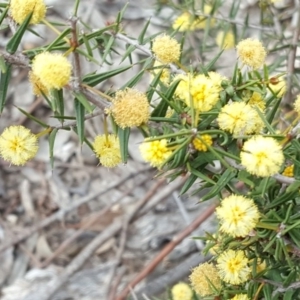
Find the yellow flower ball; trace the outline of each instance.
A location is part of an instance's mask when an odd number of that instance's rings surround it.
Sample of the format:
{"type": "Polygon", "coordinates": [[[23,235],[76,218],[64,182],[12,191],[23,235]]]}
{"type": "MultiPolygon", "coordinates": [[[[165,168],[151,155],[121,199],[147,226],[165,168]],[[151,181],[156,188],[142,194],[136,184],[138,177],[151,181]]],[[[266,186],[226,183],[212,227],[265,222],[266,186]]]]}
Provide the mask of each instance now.
{"type": "Polygon", "coordinates": [[[297,113],[300,114],[300,95],[298,95],[294,103],[294,108],[297,113]]]}
{"type": "Polygon", "coordinates": [[[205,152],[209,149],[208,148],[207,146],[211,146],[213,142],[212,137],[210,135],[204,134],[206,135],[201,135],[200,138],[195,138],[192,143],[193,143],[194,148],[199,151],[205,152]]]}
{"type": "Polygon", "coordinates": [[[258,114],[256,110],[249,105],[243,102],[231,102],[233,103],[226,104],[221,110],[218,116],[217,121],[221,129],[229,132],[236,136],[247,134],[258,133],[265,126],[258,114]]]}
{"type": "Polygon", "coordinates": [[[235,195],[231,195],[221,201],[221,205],[216,208],[216,215],[220,220],[221,225],[220,230],[234,237],[244,237],[250,233],[255,227],[260,217],[259,211],[253,200],[247,198],[243,196],[235,195]]]}
{"type": "Polygon", "coordinates": [[[228,79],[224,76],[223,76],[220,74],[216,72],[212,71],[208,72],[208,78],[211,79],[217,91],[219,92],[223,89],[222,86],[222,81],[227,81],[228,79]]]}
{"type": "Polygon", "coordinates": [[[195,291],[195,292],[203,297],[206,296],[211,295],[215,293],[215,290],[220,290],[221,288],[221,282],[220,277],[216,268],[213,264],[209,263],[203,263],[193,269],[191,274],[189,277],[192,287],[195,291]]]}
{"type": "Polygon", "coordinates": [[[19,24],[23,23],[23,22],[28,15],[33,11],[33,14],[30,21],[30,24],[35,24],[39,23],[42,19],[44,19],[46,12],[46,6],[43,0],[11,0],[10,3],[11,17],[12,15],[13,20],[19,24]]]}
{"type": "Polygon", "coordinates": [[[264,177],[268,177],[274,175],[279,172],[282,165],[284,161],[284,157],[282,149],[279,143],[275,139],[270,137],[254,136],[245,142],[241,153],[240,154],[241,159],[241,163],[246,169],[249,173],[257,176],[264,177]]]}
{"type": "Polygon", "coordinates": [[[254,265],[255,261],[255,259],[250,260],[250,264],[253,270],[254,267],[255,268],[256,274],[257,274],[265,270],[267,267],[266,261],[262,261],[261,258],[257,258],[256,261],[256,265],[254,265]]]}
{"type": "Polygon", "coordinates": [[[100,162],[103,166],[110,168],[112,168],[118,165],[121,161],[121,157],[119,141],[118,137],[114,135],[98,135],[95,139],[93,145],[94,151],[100,162]]]}
{"type": "Polygon", "coordinates": [[[153,79],[159,74],[160,74],[160,78],[159,78],[161,82],[165,85],[169,85],[170,79],[170,71],[168,67],[167,67],[163,64],[156,60],[153,66],[154,68],[152,72],[151,77],[153,79]]]}
{"type": "Polygon", "coordinates": [[[259,40],[255,39],[248,38],[239,42],[236,48],[237,48],[237,53],[242,63],[254,69],[257,69],[263,66],[267,54],[265,49],[262,44],[259,40]]]}
{"type": "Polygon", "coordinates": [[[193,101],[194,108],[201,112],[209,111],[215,106],[219,99],[219,89],[218,89],[215,81],[208,77],[202,74],[196,76],[192,76],[191,74],[184,75],[180,74],[180,75],[175,76],[174,81],[179,79],[180,81],[175,91],[175,95],[185,102],[188,107],[191,107],[192,103],[190,102],[193,101]]]}
{"type": "Polygon", "coordinates": [[[151,166],[155,167],[159,167],[172,153],[172,151],[168,149],[167,145],[167,141],[166,139],[158,140],[147,142],[146,138],[145,141],[140,145],[139,149],[142,156],[145,161],[150,163],[151,166]]]}
{"type": "Polygon", "coordinates": [[[49,94],[49,90],[42,84],[39,78],[36,75],[35,76],[31,70],[29,73],[29,80],[32,86],[33,92],[33,94],[39,96],[43,94],[47,95],[49,94]]]}
{"type": "Polygon", "coordinates": [[[294,175],[294,165],[289,165],[291,166],[287,166],[282,173],[282,175],[289,177],[293,177],[294,175]]]}
{"type": "Polygon", "coordinates": [[[184,283],[185,282],[180,282],[173,286],[171,290],[172,298],[172,300],[192,300],[193,294],[192,290],[191,289],[188,284],[184,283]]]}
{"type": "Polygon", "coordinates": [[[226,50],[233,49],[235,46],[235,39],[234,35],[231,31],[223,32],[225,31],[221,31],[217,34],[216,38],[216,42],[220,49],[224,49],[226,50]]]}
{"type": "Polygon", "coordinates": [[[34,59],[32,65],[32,72],[40,81],[43,86],[48,90],[53,89],[60,89],[68,83],[70,79],[72,67],[70,62],[62,54],[46,52],[44,52],[37,55],[34,59]]]}
{"type": "Polygon", "coordinates": [[[248,265],[249,261],[245,255],[243,251],[239,250],[235,251],[230,249],[222,253],[217,259],[217,266],[221,279],[227,283],[235,285],[241,284],[245,282],[249,279],[251,273],[251,269],[248,265]]]}
{"type": "Polygon", "coordinates": [[[232,300],[250,300],[246,294],[236,294],[238,295],[234,295],[236,296],[231,299],[232,300]]]}
{"type": "Polygon", "coordinates": [[[124,89],[126,90],[117,91],[111,108],[110,107],[110,112],[111,112],[117,125],[122,128],[138,126],[148,122],[150,115],[150,106],[147,98],[145,94],[135,89],[129,88],[124,89]]]}
{"type": "Polygon", "coordinates": [[[0,136],[0,155],[4,160],[8,161],[17,166],[23,165],[29,160],[33,158],[36,154],[38,150],[38,140],[37,136],[28,129],[22,126],[10,126],[4,130],[0,136]]]}
{"type": "Polygon", "coordinates": [[[252,96],[251,97],[248,102],[248,104],[252,107],[256,107],[260,109],[262,111],[264,111],[266,107],[266,104],[264,100],[263,99],[261,94],[257,92],[253,92],[252,96]]]}
{"type": "Polygon", "coordinates": [[[286,81],[281,77],[277,78],[272,78],[272,79],[268,85],[268,86],[276,96],[276,97],[281,98],[286,92],[287,87],[286,86],[286,81]]]}
{"type": "MultiPolygon", "coordinates": [[[[209,21],[207,17],[201,16],[197,16],[193,15],[188,12],[183,12],[182,14],[177,17],[174,21],[172,25],[173,30],[177,30],[180,32],[190,31],[194,31],[200,29],[204,29],[207,25],[208,22],[210,22],[208,26],[211,27],[215,24],[215,19],[211,17],[209,21]]],[[[208,5],[204,5],[204,14],[210,14],[212,9],[212,6],[208,5]]]]}
{"type": "Polygon", "coordinates": [[[153,42],[152,49],[153,52],[158,59],[163,63],[171,63],[176,62],[179,60],[181,51],[180,46],[180,44],[175,39],[170,37],[171,36],[163,35],[155,38],[153,42]]]}
{"type": "Polygon", "coordinates": [[[176,18],[173,23],[172,26],[173,29],[176,30],[178,29],[179,32],[184,32],[190,30],[191,30],[192,24],[194,20],[195,16],[194,18],[189,12],[184,12],[176,18]]]}

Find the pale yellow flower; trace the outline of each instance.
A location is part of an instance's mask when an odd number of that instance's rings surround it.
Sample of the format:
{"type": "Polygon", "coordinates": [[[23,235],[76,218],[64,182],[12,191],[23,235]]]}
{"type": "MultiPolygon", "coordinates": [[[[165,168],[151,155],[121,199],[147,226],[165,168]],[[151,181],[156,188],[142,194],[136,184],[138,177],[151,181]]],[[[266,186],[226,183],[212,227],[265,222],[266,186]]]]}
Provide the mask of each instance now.
{"type": "Polygon", "coordinates": [[[254,175],[262,177],[266,177],[274,175],[278,173],[284,161],[284,157],[282,149],[279,143],[275,139],[270,137],[254,136],[245,142],[241,153],[240,154],[241,159],[241,163],[246,169],[250,173],[254,175]]]}
{"type": "Polygon", "coordinates": [[[234,295],[236,296],[231,299],[232,300],[250,300],[250,298],[248,298],[247,294],[236,294],[238,295],[234,295]]]}
{"type": "Polygon", "coordinates": [[[236,48],[237,48],[237,53],[242,63],[254,69],[257,69],[263,66],[267,54],[265,49],[262,44],[259,40],[255,39],[248,38],[239,42],[236,48]]]}
{"type": "Polygon", "coordinates": [[[69,61],[62,54],[46,52],[44,52],[37,55],[34,59],[32,65],[32,73],[39,79],[41,84],[48,90],[53,89],[60,89],[68,83],[70,79],[72,67],[69,61]]]}
{"type": "Polygon", "coordinates": [[[219,32],[216,37],[216,42],[219,47],[219,48],[227,50],[232,49],[235,47],[235,38],[233,33],[231,30],[226,32],[222,31],[219,32]]]}
{"type": "Polygon", "coordinates": [[[297,113],[300,114],[300,96],[299,94],[296,98],[295,102],[294,103],[294,108],[297,113]]]}
{"type": "Polygon", "coordinates": [[[46,6],[43,0],[11,0],[10,5],[11,15],[15,22],[19,24],[23,23],[23,22],[30,13],[33,12],[33,14],[30,21],[30,24],[36,24],[40,22],[45,16],[46,12],[46,6]]]}
{"type": "Polygon", "coordinates": [[[239,250],[235,251],[230,249],[222,253],[217,259],[217,267],[219,271],[219,274],[222,280],[230,284],[236,285],[241,284],[245,282],[249,279],[251,273],[251,269],[248,265],[249,261],[245,255],[243,251],[239,250]]]}
{"type": "Polygon", "coordinates": [[[150,115],[150,106],[146,95],[138,90],[131,88],[126,88],[125,90],[121,90],[116,92],[113,102],[112,106],[109,110],[112,114],[117,125],[122,128],[139,126],[143,124],[148,122],[150,115]]]}
{"type": "Polygon", "coordinates": [[[168,85],[170,81],[170,72],[169,68],[165,66],[165,65],[158,61],[155,61],[155,62],[153,66],[154,68],[151,75],[152,79],[159,74],[160,74],[160,80],[163,84],[168,85]]]}
{"type": "Polygon", "coordinates": [[[120,150],[119,139],[117,136],[110,134],[112,135],[100,135],[96,136],[93,145],[94,151],[100,162],[103,166],[110,168],[117,166],[121,161],[121,155],[120,150]]]}
{"type": "Polygon", "coordinates": [[[218,116],[217,121],[221,129],[229,132],[236,136],[247,134],[257,133],[265,126],[258,114],[256,110],[249,105],[243,102],[231,102],[233,103],[226,104],[221,110],[218,116]]]}
{"type": "Polygon", "coordinates": [[[4,160],[8,161],[17,166],[23,165],[29,160],[33,158],[36,154],[38,150],[38,140],[37,136],[28,129],[22,126],[10,126],[5,129],[0,136],[0,155],[4,160]]]}
{"type": "Polygon", "coordinates": [[[258,221],[260,216],[259,211],[253,200],[239,195],[231,195],[221,201],[221,205],[216,208],[216,214],[220,221],[221,225],[220,230],[234,237],[244,237],[250,233],[255,227],[258,221]]]}
{"type": "Polygon", "coordinates": [[[260,109],[262,111],[264,111],[266,107],[266,104],[264,100],[263,99],[261,94],[257,92],[253,92],[252,96],[251,97],[248,102],[248,104],[252,107],[256,107],[260,109]]]}
{"type": "Polygon", "coordinates": [[[171,63],[176,62],[179,60],[181,51],[180,44],[175,39],[170,37],[170,36],[165,35],[161,35],[161,36],[156,37],[153,42],[152,49],[153,52],[158,59],[163,63],[171,63]]]}
{"type": "Polygon", "coordinates": [[[208,73],[208,78],[210,78],[214,84],[215,87],[218,92],[219,92],[223,89],[222,87],[222,83],[223,81],[227,81],[228,79],[224,76],[223,76],[220,74],[216,72],[212,71],[211,71],[209,72],[208,73]]]}
{"type": "Polygon", "coordinates": [[[281,77],[278,78],[274,77],[273,77],[268,85],[268,86],[278,98],[282,97],[286,92],[287,87],[286,86],[286,81],[281,77]]]}
{"type": "Polygon", "coordinates": [[[213,142],[212,137],[210,135],[204,134],[206,135],[201,135],[200,138],[196,137],[192,142],[195,149],[199,151],[205,152],[209,149],[208,148],[207,146],[211,146],[213,142]]]}
{"type": "Polygon", "coordinates": [[[38,76],[34,75],[32,71],[31,70],[29,73],[29,80],[32,86],[33,92],[33,94],[39,96],[43,94],[47,95],[49,94],[49,90],[42,84],[38,76]]]}
{"type": "Polygon", "coordinates": [[[150,163],[151,166],[158,167],[172,154],[172,151],[168,149],[167,144],[167,140],[165,139],[158,140],[147,142],[146,138],[145,141],[140,145],[139,149],[142,156],[145,161],[150,163]]]}
{"type": "Polygon", "coordinates": [[[282,175],[289,177],[293,177],[294,175],[294,165],[289,165],[291,166],[287,166],[282,173],[282,175]]]}
{"type": "Polygon", "coordinates": [[[215,294],[215,290],[220,290],[221,288],[221,282],[220,277],[216,268],[213,264],[209,263],[203,263],[193,269],[191,274],[189,278],[191,283],[192,287],[195,291],[197,293],[203,297],[206,296],[215,294]]]}
{"type": "Polygon", "coordinates": [[[199,112],[203,112],[211,110],[216,104],[219,100],[219,92],[215,82],[211,79],[202,74],[196,76],[192,76],[191,74],[184,75],[180,74],[175,77],[174,80],[180,79],[180,83],[179,83],[175,92],[175,95],[185,102],[187,106],[191,107],[193,102],[193,107],[199,111],[199,112]]]}
{"type": "Polygon", "coordinates": [[[193,297],[193,293],[191,289],[188,284],[184,283],[185,282],[180,282],[173,286],[171,290],[172,298],[172,300],[192,300],[193,297]]]}
{"type": "Polygon", "coordinates": [[[257,258],[256,261],[256,265],[255,267],[254,264],[255,260],[253,258],[250,262],[250,264],[252,265],[252,269],[254,267],[256,268],[256,274],[257,274],[265,270],[267,267],[266,261],[263,261],[259,258],[257,258]]]}
{"type": "MultiPolygon", "coordinates": [[[[177,17],[174,21],[172,25],[173,30],[178,30],[179,32],[190,31],[194,31],[200,29],[204,29],[207,25],[207,22],[210,22],[208,25],[210,27],[214,26],[215,22],[215,18],[210,18],[210,21],[209,21],[207,17],[201,16],[195,16],[191,14],[188,12],[183,12],[182,14],[177,17]]],[[[204,5],[204,14],[210,14],[212,7],[209,5],[204,5]]]]}

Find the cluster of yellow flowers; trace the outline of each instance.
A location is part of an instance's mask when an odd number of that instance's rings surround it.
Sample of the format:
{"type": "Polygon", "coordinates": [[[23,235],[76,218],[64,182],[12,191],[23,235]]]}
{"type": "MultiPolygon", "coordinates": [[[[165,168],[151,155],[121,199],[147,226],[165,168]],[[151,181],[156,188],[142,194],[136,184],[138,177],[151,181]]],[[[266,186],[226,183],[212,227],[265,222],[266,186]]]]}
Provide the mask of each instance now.
{"type": "MultiPolygon", "coordinates": [[[[212,27],[215,23],[215,19],[211,17],[209,21],[206,17],[195,16],[188,12],[183,12],[182,14],[177,17],[174,21],[172,26],[174,30],[178,30],[180,32],[189,31],[193,31],[201,29],[203,29],[207,26],[212,27]]],[[[213,8],[209,5],[204,5],[204,11],[203,9],[204,14],[210,14],[213,8]]]]}
{"type": "Polygon", "coordinates": [[[117,166],[121,161],[121,158],[119,141],[118,137],[114,135],[98,135],[97,137],[96,135],[93,145],[94,151],[100,162],[103,166],[110,168],[117,166]]]}
{"type": "Polygon", "coordinates": [[[235,38],[233,32],[231,31],[223,32],[225,31],[221,31],[217,34],[216,38],[216,42],[219,47],[220,48],[226,50],[231,49],[235,47],[235,38]]]}
{"type": "Polygon", "coordinates": [[[46,11],[46,6],[43,0],[11,0],[10,5],[11,15],[15,22],[19,24],[21,24],[32,11],[33,13],[30,22],[30,24],[36,24],[40,22],[45,17],[46,11]]]}
{"type": "Polygon", "coordinates": [[[145,161],[150,163],[151,166],[156,167],[160,167],[161,164],[167,159],[168,159],[172,152],[167,146],[167,140],[165,139],[158,140],[152,141],[147,141],[147,139],[145,139],[145,141],[141,144],[139,148],[142,156],[145,161]]]}
{"type": "Polygon", "coordinates": [[[175,285],[174,285],[171,291],[172,296],[172,300],[192,300],[193,296],[193,293],[191,289],[188,284],[184,283],[185,282],[181,282],[175,285]]]}
{"type": "Polygon", "coordinates": [[[33,86],[35,93],[38,94],[38,91],[43,92],[48,91],[52,89],[60,89],[64,86],[69,82],[71,76],[72,66],[70,62],[62,55],[58,53],[43,52],[35,56],[32,65],[32,72],[30,76],[33,86]]]}
{"type": "Polygon", "coordinates": [[[183,100],[188,107],[193,107],[200,112],[205,112],[211,110],[215,106],[219,99],[219,93],[221,89],[221,83],[224,78],[218,74],[214,72],[209,72],[209,77],[202,74],[194,76],[190,74],[184,75],[180,74],[180,75],[175,76],[174,80],[180,80],[180,81],[175,92],[175,95],[182,100],[183,100]]]}
{"type": "Polygon", "coordinates": [[[202,135],[198,138],[193,139],[193,146],[194,146],[196,150],[206,152],[208,150],[208,146],[211,146],[213,142],[212,137],[210,135],[204,134],[206,135],[202,135]]]}
{"type": "Polygon", "coordinates": [[[217,120],[220,128],[231,133],[235,136],[251,134],[255,133],[259,133],[264,126],[264,124],[258,114],[256,110],[249,105],[243,102],[231,102],[233,103],[226,104],[221,110],[218,116],[217,120]]]}
{"type": "Polygon", "coordinates": [[[0,136],[0,154],[4,160],[8,161],[17,166],[23,165],[29,160],[33,158],[36,154],[38,150],[38,140],[37,136],[28,129],[22,126],[11,126],[6,128],[0,136]]]}
{"type": "Polygon", "coordinates": [[[167,35],[162,35],[154,39],[152,47],[152,50],[155,55],[160,62],[165,63],[174,63],[179,61],[181,50],[180,44],[177,41],[177,40],[167,35]]]}
{"type": "Polygon", "coordinates": [[[147,98],[145,94],[135,89],[128,88],[122,91],[117,91],[113,100],[112,105],[106,112],[111,113],[114,119],[118,126],[122,128],[139,126],[143,124],[143,123],[147,123],[150,115],[150,106],[147,98]]]}

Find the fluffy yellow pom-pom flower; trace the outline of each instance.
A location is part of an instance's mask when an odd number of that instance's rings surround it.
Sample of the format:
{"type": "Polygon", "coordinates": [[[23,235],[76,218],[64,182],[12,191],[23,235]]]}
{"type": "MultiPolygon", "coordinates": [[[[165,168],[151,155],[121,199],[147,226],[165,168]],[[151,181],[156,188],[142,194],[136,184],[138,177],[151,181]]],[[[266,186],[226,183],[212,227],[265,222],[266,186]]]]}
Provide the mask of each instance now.
{"type": "Polygon", "coordinates": [[[217,267],[219,271],[219,274],[222,280],[226,282],[234,285],[243,283],[247,281],[250,277],[251,269],[248,265],[249,261],[245,256],[243,251],[240,250],[236,251],[230,249],[222,253],[217,259],[217,267]]]}
{"type": "Polygon", "coordinates": [[[244,64],[254,69],[258,69],[259,68],[264,64],[266,56],[266,51],[262,44],[259,40],[255,39],[248,38],[238,43],[237,47],[237,52],[239,57],[243,64],[244,64]]]}
{"type": "Polygon", "coordinates": [[[294,108],[297,113],[300,114],[300,95],[298,95],[294,103],[294,108]]]}
{"type": "MultiPolygon", "coordinates": [[[[210,22],[209,25],[211,28],[214,24],[216,20],[212,18],[211,17],[209,21],[207,17],[198,16],[194,16],[188,12],[183,12],[182,14],[175,19],[172,25],[172,26],[174,30],[178,30],[180,32],[189,31],[187,30],[193,31],[199,29],[204,29],[206,26],[207,22],[210,22]]],[[[212,6],[208,5],[204,5],[204,14],[210,14],[211,10],[212,10],[212,6]]]]}
{"type": "Polygon", "coordinates": [[[53,89],[60,89],[68,83],[70,79],[72,67],[69,61],[62,54],[46,52],[44,52],[37,55],[34,59],[32,65],[32,72],[40,81],[43,86],[48,90],[53,89]]]}
{"type": "Polygon", "coordinates": [[[100,162],[103,166],[110,168],[117,166],[121,161],[121,158],[119,141],[118,137],[114,135],[98,135],[95,139],[93,145],[94,151],[100,162]]]}
{"type": "Polygon", "coordinates": [[[150,112],[150,107],[149,103],[145,94],[135,89],[127,88],[124,90],[116,92],[115,98],[114,98],[112,107],[109,110],[112,114],[116,123],[122,128],[130,127],[139,126],[144,123],[145,123],[149,120],[150,112]]]}
{"type": "Polygon", "coordinates": [[[236,294],[238,295],[234,295],[236,296],[231,299],[232,300],[250,300],[246,294],[236,294]]]}
{"type": "Polygon", "coordinates": [[[156,60],[153,66],[154,68],[151,75],[152,79],[159,74],[160,74],[160,80],[163,84],[168,85],[170,81],[170,72],[168,68],[163,64],[156,60]]]}
{"type": "Polygon", "coordinates": [[[236,195],[232,195],[222,200],[221,204],[216,210],[216,214],[220,221],[221,225],[220,230],[234,237],[243,237],[249,234],[255,227],[260,217],[258,209],[253,200],[242,196],[236,195]]]}
{"type": "Polygon", "coordinates": [[[32,71],[31,70],[29,73],[29,80],[32,86],[33,92],[33,94],[38,96],[43,94],[47,95],[49,94],[49,90],[42,84],[38,76],[34,75],[32,71]]]}
{"type": "Polygon", "coordinates": [[[282,175],[289,177],[293,177],[294,175],[294,165],[289,165],[291,166],[287,166],[282,173],[282,175]]]}
{"type": "Polygon", "coordinates": [[[160,61],[164,63],[170,63],[177,62],[179,59],[181,51],[180,46],[180,44],[175,39],[170,37],[171,36],[163,35],[155,38],[153,42],[152,49],[153,52],[160,61]]]}
{"type": "Polygon", "coordinates": [[[210,135],[204,134],[206,135],[201,135],[201,139],[199,138],[195,138],[192,142],[196,150],[205,152],[209,149],[208,148],[207,146],[211,146],[213,142],[213,141],[210,135]]]}
{"type": "Polygon", "coordinates": [[[6,128],[0,136],[0,154],[4,160],[8,161],[15,165],[23,165],[29,160],[33,158],[36,154],[38,150],[38,140],[37,136],[28,129],[22,126],[11,126],[6,128]]]}
{"type": "Polygon", "coordinates": [[[184,283],[185,282],[180,282],[172,287],[171,292],[172,296],[172,300],[192,300],[193,294],[193,293],[191,289],[188,284],[184,283]]]}
{"type": "Polygon", "coordinates": [[[176,89],[175,94],[185,102],[187,106],[191,106],[193,100],[193,105],[199,112],[203,112],[208,111],[213,108],[219,99],[219,89],[216,82],[210,78],[206,77],[207,76],[201,74],[194,77],[190,74],[184,75],[180,74],[175,77],[174,81],[179,79],[181,80],[176,89]]]}
{"type": "Polygon", "coordinates": [[[256,110],[249,105],[243,102],[233,102],[224,106],[221,110],[218,116],[217,121],[221,129],[229,132],[236,136],[240,135],[247,134],[257,133],[263,128],[264,124],[260,118],[256,110]]]}
{"type": "Polygon", "coordinates": [[[268,86],[278,98],[282,97],[286,92],[287,87],[286,86],[286,81],[281,77],[278,78],[274,77],[273,78],[272,77],[268,86]]]}
{"type": "Polygon", "coordinates": [[[172,151],[168,149],[167,144],[167,140],[165,139],[147,142],[146,138],[145,141],[140,145],[139,149],[142,156],[145,161],[150,163],[151,166],[158,167],[172,154],[172,151]]]}
{"type": "Polygon", "coordinates": [[[241,163],[246,169],[250,173],[262,177],[266,177],[271,176],[279,172],[280,168],[284,161],[284,157],[282,149],[278,142],[273,138],[269,137],[255,136],[245,142],[242,151],[240,155],[241,159],[241,163]]]}
{"type": "Polygon", "coordinates": [[[17,23],[21,24],[30,13],[33,12],[33,14],[30,21],[30,24],[36,24],[40,22],[45,16],[46,12],[46,6],[43,0],[11,0],[10,3],[11,16],[17,23]]]}
{"type": "Polygon", "coordinates": [[[221,287],[221,282],[220,277],[216,268],[213,264],[209,263],[203,263],[193,269],[191,274],[189,277],[192,287],[196,292],[197,293],[203,297],[206,296],[214,294],[215,290],[219,290],[221,287]]]}
{"type": "Polygon", "coordinates": [[[264,111],[266,107],[266,104],[264,100],[263,99],[261,94],[257,92],[254,92],[248,102],[248,104],[252,107],[256,107],[260,109],[262,111],[264,111]]]}
{"type": "Polygon", "coordinates": [[[219,48],[224,49],[226,50],[231,49],[235,47],[235,38],[233,33],[231,32],[233,31],[228,31],[225,33],[224,31],[221,31],[217,34],[216,38],[216,42],[219,47],[219,48]]]}

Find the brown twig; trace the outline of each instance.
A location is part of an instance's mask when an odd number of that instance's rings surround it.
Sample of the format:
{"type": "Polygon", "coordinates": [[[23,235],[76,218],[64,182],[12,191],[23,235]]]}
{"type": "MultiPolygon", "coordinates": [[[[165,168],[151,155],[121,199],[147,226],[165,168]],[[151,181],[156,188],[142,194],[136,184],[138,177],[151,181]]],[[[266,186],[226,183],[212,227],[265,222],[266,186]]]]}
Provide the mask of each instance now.
{"type": "Polygon", "coordinates": [[[124,300],[130,291],[130,289],[135,287],[135,285],[145,278],[148,274],[152,272],[156,267],[175,247],[177,245],[186,237],[196,229],[202,223],[210,216],[211,216],[215,209],[216,205],[212,205],[208,208],[198,217],[189,225],[182,231],[174,237],[172,241],[167,245],[165,247],[143,270],[132,280],[116,299],[117,300],[124,300]]]}
{"type": "Polygon", "coordinates": [[[101,196],[114,189],[118,187],[128,180],[134,178],[140,174],[140,173],[149,171],[151,169],[149,168],[131,174],[120,180],[116,183],[108,187],[103,190],[99,191],[87,196],[83,197],[79,199],[70,206],[66,208],[60,210],[39,223],[34,226],[30,228],[20,236],[16,237],[11,241],[2,244],[0,248],[0,252],[1,252],[14,245],[15,245],[31,236],[34,233],[45,227],[49,226],[51,224],[56,221],[62,220],[66,214],[97,197],[101,196]]]}
{"type": "MultiPolygon", "coordinates": [[[[49,282],[40,289],[23,298],[22,300],[49,300],[62,285],[67,282],[72,275],[81,268],[81,267],[92,255],[99,247],[99,246],[105,242],[111,237],[118,233],[122,228],[123,224],[123,220],[120,220],[113,223],[109,226],[100,234],[93,239],[72,261],[65,269],[63,273],[49,282]]],[[[168,196],[175,190],[182,186],[183,181],[179,181],[179,182],[168,185],[158,194],[154,196],[158,198],[164,199],[168,196]]],[[[133,210],[133,217],[137,211],[136,207],[140,209],[141,203],[140,201],[133,210]]],[[[152,209],[152,207],[148,205],[148,210],[152,209]]]]}

